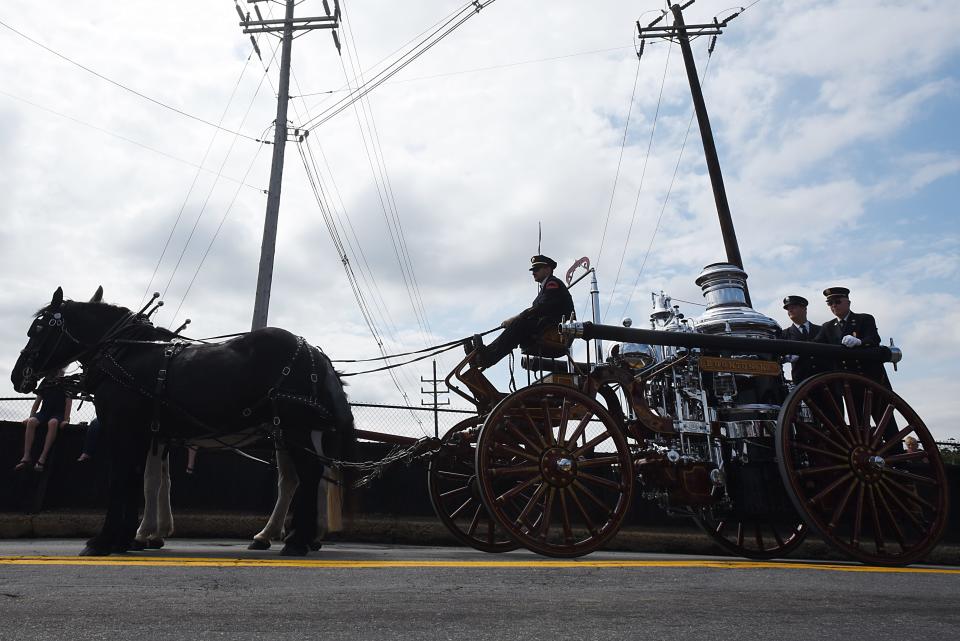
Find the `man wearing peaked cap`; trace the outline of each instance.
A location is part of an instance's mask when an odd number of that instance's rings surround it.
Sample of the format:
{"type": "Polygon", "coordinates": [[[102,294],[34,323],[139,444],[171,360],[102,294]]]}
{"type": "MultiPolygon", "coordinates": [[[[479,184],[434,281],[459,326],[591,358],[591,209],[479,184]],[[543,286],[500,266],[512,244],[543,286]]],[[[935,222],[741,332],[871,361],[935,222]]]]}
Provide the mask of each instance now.
{"type": "Polygon", "coordinates": [[[558,263],[545,255],[536,255],[530,258],[530,271],[535,281],[540,284],[540,291],[529,307],[513,317],[504,320],[501,325],[504,329],[501,335],[488,346],[483,346],[478,336],[474,338],[474,342],[470,347],[478,351],[475,361],[480,367],[489,367],[496,363],[518,346],[534,342],[546,328],[557,325],[562,319],[571,317],[574,310],[572,298],[565,284],[552,274],[558,263]]]}
{"type": "MultiPolygon", "coordinates": [[[[807,318],[808,300],[800,296],[792,295],[783,298],[783,307],[792,323],[781,333],[784,339],[804,342],[813,340],[821,330],[821,326],[811,323],[807,318]]],[[[811,357],[802,357],[794,355],[787,358],[792,364],[792,372],[791,376],[794,383],[798,384],[816,373],[820,369],[815,359],[811,357]]]]}
{"type": "MultiPolygon", "coordinates": [[[[874,317],[869,314],[852,312],[850,308],[849,289],[844,287],[830,287],[823,291],[827,305],[835,317],[833,320],[824,323],[819,333],[814,340],[817,342],[844,346],[849,348],[864,347],[875,347],[881,345],[882,341],[879,335],[874,317]]],[[[889,382],[882,362],[863,362],[861,366],[864,375],[889,387],[889,382]]]]}

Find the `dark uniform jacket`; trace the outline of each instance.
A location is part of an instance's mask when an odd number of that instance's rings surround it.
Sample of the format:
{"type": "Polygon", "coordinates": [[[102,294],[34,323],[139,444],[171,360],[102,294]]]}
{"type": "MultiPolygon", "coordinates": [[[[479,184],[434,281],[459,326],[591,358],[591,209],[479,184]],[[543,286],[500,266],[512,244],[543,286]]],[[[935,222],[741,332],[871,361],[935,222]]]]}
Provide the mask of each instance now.
{"type": "Polygon", "coordinates": [[[536,326],[540,328],[559,323],[563,317],[570,318],[574,310],[574,303],[565,283],[555,276],[550,276],[543,281],[539,293],[530,306],[520,314],[518,318],[529,319],[536,319],[536,326]]]}
{"type": "MultiPolygon", "coordinates": [[[[823,324],[820,331],[814,339],[815,342],[836,345],[842,345],[842,338],[847,335],[852,335],[862,341],[861,347],[875,347],[880,346],[882,341],[879,335],[874,317],[869,314],[849,312],[845,320],[835,319],[823,324]]],[[[863,374],[872,379],[885,384],[889,384],[883,364],[879,362],[868,362],[864,361],[860,367],[863,374]]],[[[859,369],[850,363],[845,362],[840,364],[845,369],[859,369]]]]}
{"type": "MultiPolygon", "coordinates": [[[[822,370],[822,368],[814,357],[802,356],[792,365],[792,379],[794,383],[799,383],[822,370]]],[[[804,342],[812,341],[820,333],[821,326],[808,322],[808,331],[805,335],[792,323],[782,332],[781,337],[786,340],[792,340],[804,342]]]]}

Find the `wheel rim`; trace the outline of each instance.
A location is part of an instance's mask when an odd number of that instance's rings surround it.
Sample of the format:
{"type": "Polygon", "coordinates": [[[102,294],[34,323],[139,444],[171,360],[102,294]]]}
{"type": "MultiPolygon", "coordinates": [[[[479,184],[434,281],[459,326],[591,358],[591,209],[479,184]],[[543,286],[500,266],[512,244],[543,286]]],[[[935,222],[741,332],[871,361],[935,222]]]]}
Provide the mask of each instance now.
{"type": "Polygon", "coordinates": [[[510,536],[528,549],[548,556],[571,557],[584,555],[600,547],[616,534],[629,507],[633,488],[632,462],[626,441],[614,418],[600,403],[572,388],[545,384],[532,386],[508,396],[489,415],[479,436],[476,457],[482,498],[489,511],[510,536]]]}
{"type": "Polygon", "coordinates": [[[780,414],[777,437],[781,473],[795,506],[805,519],[829,544],[851,557],[867,564],[904,565],[922,559],[937,543],[945,528],[948,506],[946,475],[936,443],[919,417],[903,399],[885,387],[859,375],[837,372],[810,378],[792,392],[780,414]],[[918,442],[917,451],[909,451],[905,443],[910,436],[918,442]]]}
{"type": "Polygon", "coordinates": [[[473,417],[455,425],[443,436],[439,450],[431,457],[428,469],[428,486],[432,505],[437,516],[454,537],[462,543],[482,551],[493,553],[512,551],[519,547],[490,515],[480,498],[479,485],[475,471],[475,431],[465,432],[480,425],[480,417],[473,417]]]}
{"type": "Polygon", "coordinates": [[[715,517],[706,510],[701,510],[699,515],[693,518],[698,526],[721,548],[734,555],[754,559],[768,559],[784,557],[797,548],[806,537],[807,527],[802,521],[794,523],[755,519],[740,520],[734,517],[715,517]]]}

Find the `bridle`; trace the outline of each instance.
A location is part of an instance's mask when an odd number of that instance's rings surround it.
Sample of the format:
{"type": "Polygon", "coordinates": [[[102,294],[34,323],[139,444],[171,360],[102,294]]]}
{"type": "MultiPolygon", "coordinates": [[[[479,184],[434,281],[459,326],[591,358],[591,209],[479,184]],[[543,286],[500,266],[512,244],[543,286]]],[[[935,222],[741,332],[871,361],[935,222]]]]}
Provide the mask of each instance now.
{"type": "Polygon", "coordinates": [[[94,356],[115,339],[118,334],[134,323],[141,314],[129,311],[119,319],[101,336],[100,340],[92,344],[85,343],[77,338],[67,327],[65,318],[60,307],[46,310],[36,320],[27,333],[30,340],[21,352],[21,357],[25,357],[21,374],[25,383],[36,383],[35,374],[49,369],[51,361],[64,338],[68,339],[81,350],[74,359],[84,363],[94,356]],[[44,351],[46,351],[46,356],[40,366],[36,362],[44,351]],[[53,338],[53,344],[48,351],[44,349],[53,338]]]}

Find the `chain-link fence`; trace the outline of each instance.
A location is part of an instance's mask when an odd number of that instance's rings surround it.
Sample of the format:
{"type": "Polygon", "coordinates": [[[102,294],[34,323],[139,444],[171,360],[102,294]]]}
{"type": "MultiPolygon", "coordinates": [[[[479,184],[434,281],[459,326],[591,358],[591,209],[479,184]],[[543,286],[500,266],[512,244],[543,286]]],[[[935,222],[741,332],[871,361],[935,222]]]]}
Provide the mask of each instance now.
{"type": "MultiPolygon", "coordinates": [[[[373,432],[415,437],[442,435],[455,424],[475,414],[469,411],[440,408],[436,412],[430,407],[409,407],[363,403],[351,403],[357,428],[373,432]]],[[[29,416],[35,398],[27,396],[0,398],[0,421],[21,421],[29,416]]],[[[96,415],[93,403],[74,401],[70,419],[72,424],[89,423],[96,415]]]]}

